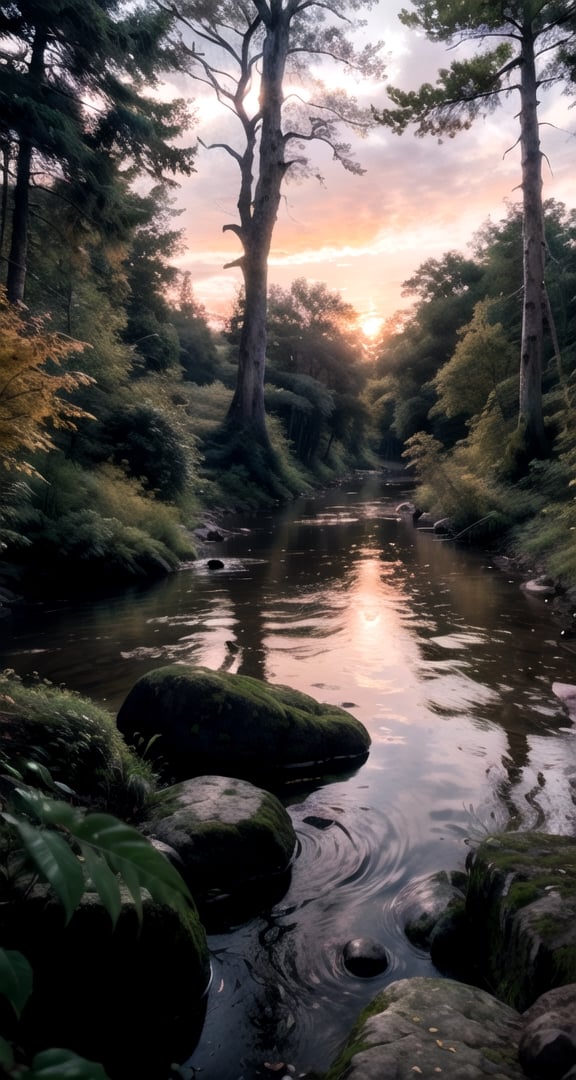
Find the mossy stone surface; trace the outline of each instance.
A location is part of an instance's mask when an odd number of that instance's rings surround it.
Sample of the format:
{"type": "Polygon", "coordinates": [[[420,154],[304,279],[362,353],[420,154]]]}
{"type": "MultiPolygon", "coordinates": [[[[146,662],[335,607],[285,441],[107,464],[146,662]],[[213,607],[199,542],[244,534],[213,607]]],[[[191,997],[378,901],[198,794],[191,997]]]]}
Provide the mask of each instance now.
{"type": "Polygon", "coordinates": [[[504,1080],[523,1080],[524,1074],[518,1060],[517,1048],[521,1030],[521,1020],[518,1013],[480,989],[451,980],[419,977],[394,982],[378,995],[361,1015],[347,1043],[323,1080],[409,1080],[418,1075],[428,1077],[438,1075],[447,1080],[479,1080],[484,1076],[504,1080]]]}
{"type": "Polygon", "coordinates": [[[255,678],[182,665],[170,665],[145,674],[130,691],[118,714],[118,727],[129,741],[137,732],[146,740],[159,734],[151,749],[166,765],[167,774],[178,780],[211,773],[252,779],[289,771],[331,771],[344,770],[366,758],[370,744],[369,734],[362,724],[341,707],[318,703],[314,698],[287,687],[271,685],[255,678]]]}
{"type": "Polygon", "coordinates": [[[62,906],[39,887],[27,901],[3,905],[0,914],[0,937],[3,947],[21,951],[33,965],[34,990],[19,1022],[18,1037],[29,1052],[61,1045],[93,1060],[102,1062],[112,1080],[122,1080],[129,1076],[166,1076],[171,1061],[182,1060],[192,1051],[203,1021],[210,968],[205,932],[194,906],[182,914],[144,897],[144,914],[140,927],[131,897],[124,891],[121,914],[114,931],[109,916],[95,895],[87,894],[66,927],[62,906]]]}
{"type": "Polygon", "coordinates": [[[217,776],[203,776],[179,783],[158,793],[155,798],[148,817],[142,828],[147,835],[168,845],[178,855],[178,867],[194,895],[201,903],[209,898],[254,886],[254,899],[256,903],[259,890],[258,883],[285,873],[289,869],[296,846],[297,838],[288,812],[274,795],[243,780],[217,776]]]}
{"type": "Polygon", "coordinates": [[[503,834],[486,839],[478,849],[472,868],[466,903],[466,911],[476,948],[479,971],[500,998],[522,1011],[529,1007],[540,995],[554,988],[576,981],[576,840],[568,836],[528,832],[503,834]]]}

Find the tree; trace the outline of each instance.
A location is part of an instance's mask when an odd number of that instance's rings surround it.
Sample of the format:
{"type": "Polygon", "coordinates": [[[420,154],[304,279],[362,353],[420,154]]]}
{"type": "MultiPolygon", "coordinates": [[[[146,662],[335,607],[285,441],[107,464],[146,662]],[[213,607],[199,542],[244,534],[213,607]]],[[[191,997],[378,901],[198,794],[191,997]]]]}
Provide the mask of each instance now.
{"type": "Polygon", "coordinates": [[[402,11],[400,18],[406,26],[423,31],[431,41],[447,42],[452,46],[467,41],[489,42],[466,60],[454,60],[448,69],[441,69],[435,86],[425,82],[416,92],[391,88],[387,91],[396,108],[383,110],[377,118],[399,135],[411,124],[416,124],[416,135],[452,136],[470,127],[474,119],[493,111],[512,91],[520,94],[519,141],[521,152],[523,219],[523,297],[518,424],[528,456],[543,456],[547,450],[542,408],[542,362],[544,330],[549,313],[545,285],[546,242],[542,196],[542,155],[539,136],[538,91],[571,82],[576,41],[576,3],[563,0],[515,0],[503,6],[499,0],[486,0],[481,4],[468,0],[455,4],[449,0],[411,0],[415,12],[402,11]]]}
{"type": "Polygon", "coordinates": [[[208,86],[220,103],[237,117],[243,137],[240,149],[228,141],[210,144],[226,152],[239,168],[238,223],[225,224],[224,229],[236,234],[243,254],[228,265],[241,268],[245,293],[245,305],[238,351],[238,381],[227,420],[237,429],[245,429],[265,447],[269,446],[265,420],[264,394],[267,300],[267,262],[283,184],[288,174],[309,171],[303,152],[306,143],[317,140],[329,146],[335,159],[351,172],[362,172],[351,156],[350,147],[338,140],[339,125],[344,122],[363,130],[371,118],[345,91],[327,89],[314,76],[309,67],[323,58],[366,75],[381,75],[380,43],[371,44],[358,51],[351,44],[350,33],[358,24],[349,17],[361,9],[373,7],[376,0],[224,0],[209,4],[202,0],[158,0],[171,12],[178,10],[183,25],[183,47],[187,50],[191,77],[208,86]],[[295,91],[285,94],[286,77],[291,73],[300,86],[311,88],[310,100],[306,102],[295,91]]]}
{"type": "Polygon", "coordinates": [[[274,286],[270,291],[268,322],[268,354],[272,363],[281,370],[310,376],[337,393],[358,393],[363,383],[361,332],[358,327],[358,315],[354,308],[343,300],[339,293],[330,291],[325,284],[309,282],[302,277],[292,282],[289,291],[274,286]]]}
{"type": "Polygon", "coordinates": [[[39,174],[45,183],[51,172],[58,177],[79,181],[89,190],[97,189],[100,200],[106,202],[108,178],[102,164],[108,156],[120,161],[129,156],[133,168],[149,171],[159,179],[163,171],[191,171],[193,150],[173,148],[169,142],[185,128],[189,119],[181,102],[168,103],[143,95],[141,86],[157,83],[158,70],[176,65],[176,55],[163,47],[170,20],[165,12],[137,9],[124,15],[121,0],[18,0],[0,4],[0,100],[3,104],[0,131],[3,146],[16,145],[16,173],[13,195],[11,243],[8,259],[7,294],[11,303],[23,301],[26,275],[30,189],[39,174]]]}
{"type": "Polygon", "coordinates": [[[7,470],[15,469],[32,475],[36,471],[30,463],[22,459],[22,454],[52,449],[53,445],[49,427],[74,429],[78,420],[88,415],[63,396],[92,380],[82,373],[56,370],[67,356],[82,349],[83,345],[52,333],[48,334],[35,322],[29,327],[6,302],[4,296],[0,296],[0,463],[7,470]]]}

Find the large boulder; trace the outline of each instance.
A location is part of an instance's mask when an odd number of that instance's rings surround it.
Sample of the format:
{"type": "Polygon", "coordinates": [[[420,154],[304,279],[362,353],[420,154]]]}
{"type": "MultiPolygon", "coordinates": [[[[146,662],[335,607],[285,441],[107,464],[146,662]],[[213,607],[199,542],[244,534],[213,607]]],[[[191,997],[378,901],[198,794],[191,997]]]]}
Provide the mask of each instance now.
{"type": "Polygon", "coordinates": [[[181,913],[144,897],[141,926],[131,897],[123,891],[121,912],[114,931],[109,916],[95,894],[87,893],[66,926],[63,906],[39,886],[26,901],[0,905],[0,940],[4,948],[21,951],[33,967],[33,990],[14,1035],[30,1054],[54,1046],[63,1046],[91,1060],[102,1062],[112,1080],[122,1080],[129,1076],[165,1077],[172,1061],[183,1061],[193,1050],[204,1020],[206,992],[210,981],[210,966],[205,932],[194,906],[181,913]]]}
{"type": "Polygon", "coordinates": [[[541,996],[522,1016],[523,1028],[519,1049],[519,1058],[527,1076],[537,1080],[563,1080],[567,1077],[576,1077],[576,983],[556,988],[541,996]]]}
{"type": "Polygon", "coordinates": [[[576,982],[576,839],[568,836],[527,832],[503,834],[485,839],[476,853],[471,869],[466,901],[466,916],[479,978],[486,981],[497,996],[523,1012],[542,994],[556,987],[576,982]]]}
{"type": "Polygon", "coordinates": [[[337,706],[321,704],[307,695],[284,686],[273,686],[255,678],[183,665],[171,665],[154,670],[143,676],[130,691],[118,714],[117,725],[129,742],[137,735],[145,742],[150,741],[150,754],[155,755],[167,774],[177,780],[210,773],[254,779],[267,778],[289,771],[311,772],[344,770],[363,762],[369,753],[370,737],[363,725],[345,710],[337,706]]]}
{"type": "Polygon", "coordinates": [[[247,900],[253,911],[257,909],[277,884],[284,891],[297,840],[291,820],[285,808],[275,796],[243,780],[217,776],[203,776],[179,783],[158,793],[155,797],[148,816],[140,828],[153,842],[165,845],[164,850],[175,855],[176,864],[203,911],[208,904],[222,904],[230,898],[232,903],[226,907],[238,918],[238,906],[245,910],[247,900]]]}
{"type": "Polygon", "coordinates": [[[484,1077],[500,1080],[524,1080],[525,1075],[519,1062],[517,1049],[523,1024],[518,1013],[480,989],[451,980],[419,977],[395,981],[379,994],[362,1014],[345,1047],[326,1075],[325,1080],[412,1080],[419,1076],[432,1077],[439,1074],[444,1080],[479,1080],[484,1077]]]}

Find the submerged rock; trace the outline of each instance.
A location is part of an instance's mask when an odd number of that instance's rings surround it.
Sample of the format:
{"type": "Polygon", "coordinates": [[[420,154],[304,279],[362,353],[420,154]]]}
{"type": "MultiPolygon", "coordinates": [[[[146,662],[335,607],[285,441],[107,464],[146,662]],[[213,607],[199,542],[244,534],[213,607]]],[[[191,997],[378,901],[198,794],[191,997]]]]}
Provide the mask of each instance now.
{"type": "Polygon", "coordinates": [[[381,943],[371,938],[357,938],[347,942],[343,950],[343,957],[344,965],[351,974],[364,978],[373,977],[384,972],[389,964],[388,956],[384,947],[381,943]]]}
{"type": "Polygon", "coordinates": [[[321,704],[310,696],[284,686],[275,686],[251,677],[182,665],[171,665],[154,670],[143,676],[130,691],[118,714],[118,727],[129,741],[137,736],[145,742],[158,735],[149,751],[158,757],[171,778],[180,780],[204,774],[217,774],[253,779],[296,770],[302,772],[341,771],[363,762],[369,753],[370,737],[364,726],[350,714],[338,706],[321,704]]]}

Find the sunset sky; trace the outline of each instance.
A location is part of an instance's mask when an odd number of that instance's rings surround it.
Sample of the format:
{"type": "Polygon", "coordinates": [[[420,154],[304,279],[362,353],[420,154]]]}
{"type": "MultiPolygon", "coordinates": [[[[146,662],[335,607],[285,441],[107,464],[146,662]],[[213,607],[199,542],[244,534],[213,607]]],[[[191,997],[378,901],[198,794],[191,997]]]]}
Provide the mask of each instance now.
{"type": "MultiPolygon", "coordinates": [[[[345,133],[366,173],[358,177],[343,170],[326,148],[319,146],[311,152],[325,180],[324,187],[315,179],[285,185],[270,257],[270,282],[287,288],[297,276],[325,283],[353,305],[364,320],[386,318],[408,302],[401,296],[401,284],[423,261],[454,249],[465,251],[475,231],[489,217],[497,221],[506,214],[506,201],[519,201],[520,160],[517,123],[518,99],[514,94],[496,112],[456,138],[439,145],[433,138],[417,139],[409,130],[400,138],[379,126],[363,141],[345,133]]],[[[241,253],[233,234],[221,232],[223,224],[236,221],[238,170],[224,150],[198,150],[196,174],[182,183],[175,204],[184,210],[178,224],[185,229],[186,250],[176,260],[181,270],[190,270],[195,295],[212,317],[227,313],[241,281],[240,270],[222,267],[241,253]]],[[[403,0],[385,0],[368,16],[370,23],[367,40],[384,39],[389,83],[408,89],[436,79],[437,70],[457,56],[403,28],[397,17],[403,0]]],[[[544,194],[574,206],[575,115],[568,98],[556,90],[541,95],[542,148],[549,161],[544,163],[544,194]]],[[[176,86],[178,95],[195,96],[200,122],[192,133],[210,142],[231,138],[230,120],[221,116],[213,99],[200,99],[197,83],[176,86]]],[[[363,83],[353,86],[359,101],[381,107],[387,104],[385,84],[363,83]]]]}

